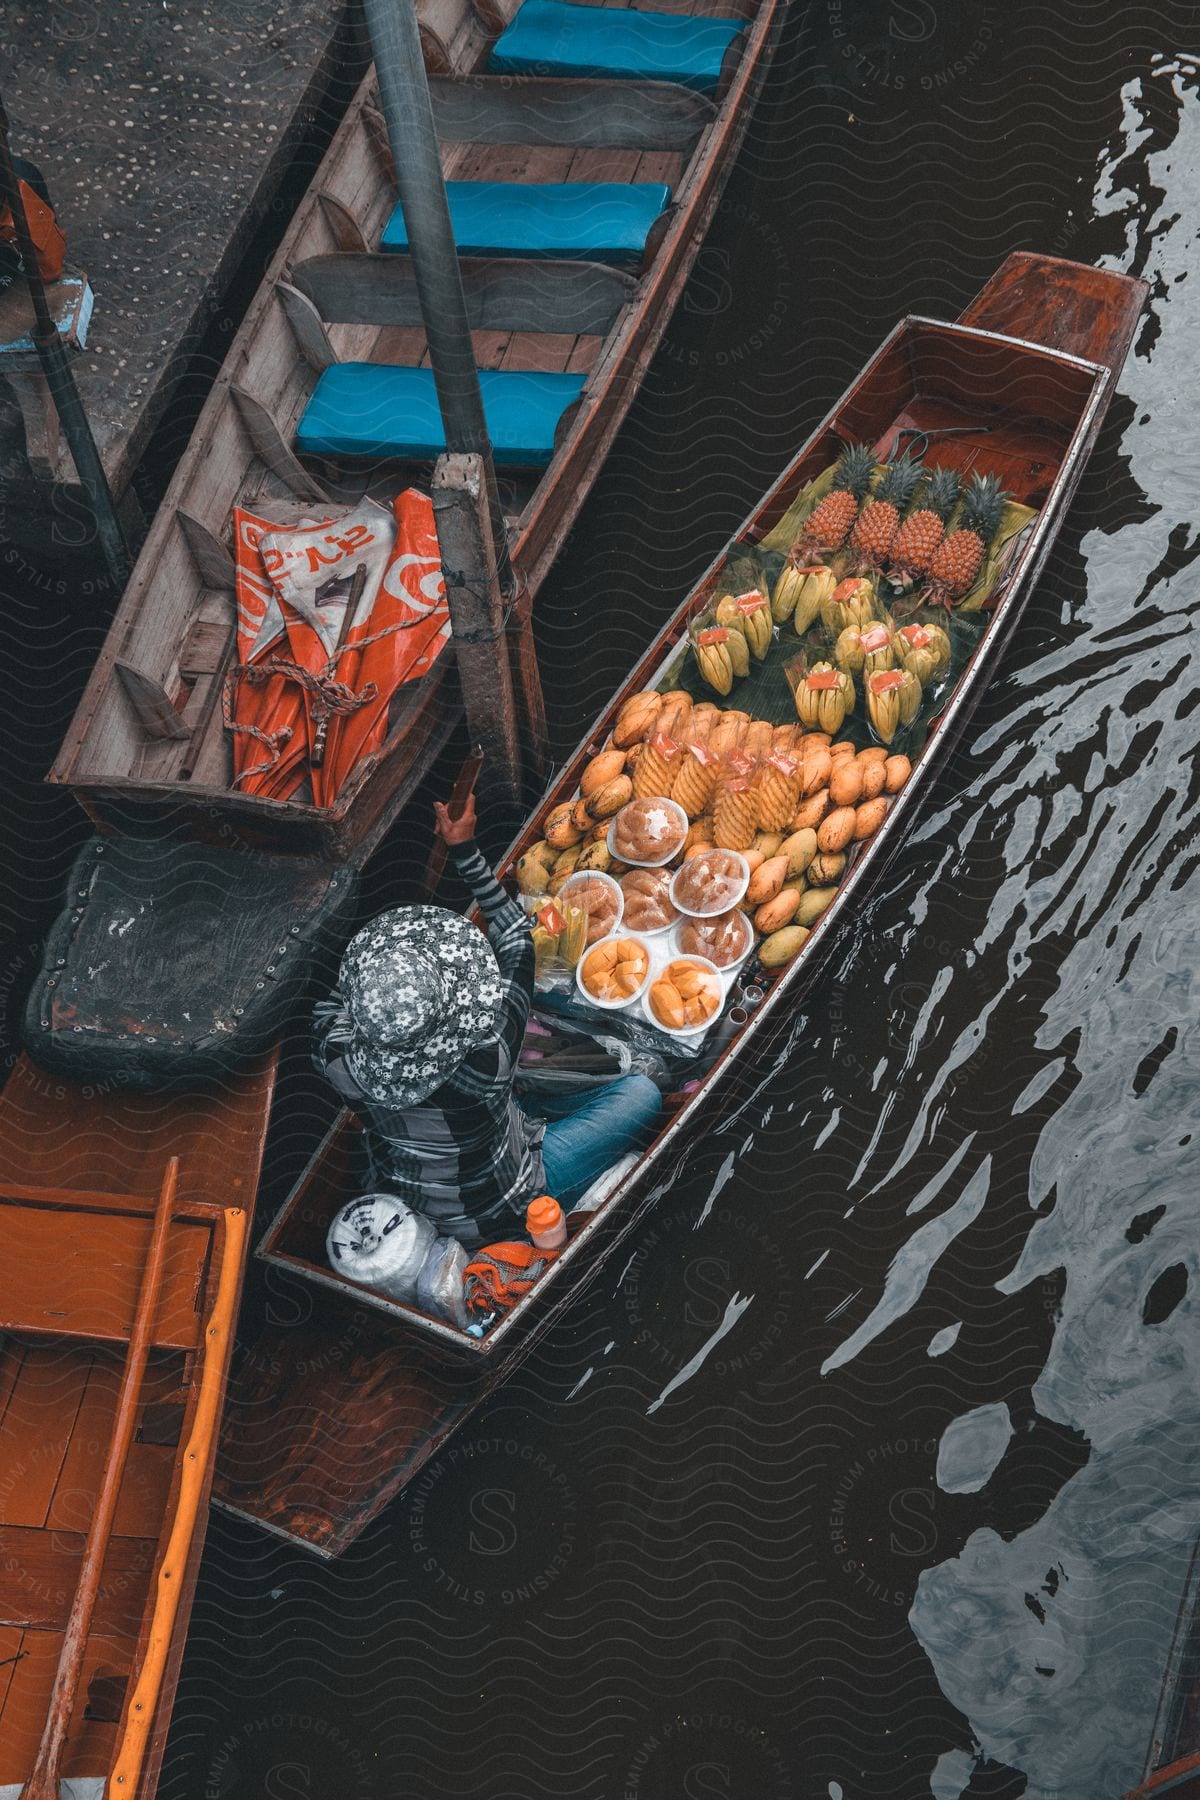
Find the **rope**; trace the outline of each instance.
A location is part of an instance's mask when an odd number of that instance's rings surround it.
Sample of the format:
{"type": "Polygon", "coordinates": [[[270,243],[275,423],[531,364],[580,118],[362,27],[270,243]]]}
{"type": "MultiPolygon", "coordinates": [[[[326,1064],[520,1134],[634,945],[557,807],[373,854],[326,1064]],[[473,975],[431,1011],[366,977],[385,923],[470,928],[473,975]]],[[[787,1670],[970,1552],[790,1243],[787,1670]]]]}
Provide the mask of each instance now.
{"type": "MultiPolygon", "coordinates": [[[[319,671],[310,670],[285,657],[271,656],[260,662],[237,663],[227,674],[222,697],[223,724],[231,734],[248,736],[267,750],[266,760],[235,775],[232,786],[275,768],[294,733],[289,725],[271,733],[235,719],[233,712],[234,693],[239,680],[253,687],[262,686],[275,674],[295,681],[311,698],[311,716],[318,725],[335,716],[347,716],[378,697],[378,686],[373,680],[357,691],[335,677],[339,654],[328,657],[319,671]]],[[[343,646],[340,655],[351,649],[360,651],[390,636],[428,622],[423,617],[398,622],[343,646]]]]}

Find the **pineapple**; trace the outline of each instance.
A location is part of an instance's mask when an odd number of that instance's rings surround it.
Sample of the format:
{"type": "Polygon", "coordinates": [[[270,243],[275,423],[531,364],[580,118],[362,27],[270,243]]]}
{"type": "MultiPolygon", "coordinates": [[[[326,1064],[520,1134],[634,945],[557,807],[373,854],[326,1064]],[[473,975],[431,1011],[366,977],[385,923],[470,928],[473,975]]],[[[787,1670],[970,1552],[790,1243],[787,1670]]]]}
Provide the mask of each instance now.
{"type": "Polygon", "coordinates": [[[874,454],[868,445],[859,444],[848,448],[840,458],[834,472],[832,487],[810,515],[792,551],[792,560],[799,565],[813,562],[816,549],[833,550],[843,545],[855,521],[861,503],[874,472],[874,454]]]}
{"type": "Polygon", "coordinates": [[[850,535],[850,548],[855,553],[856,565],[860,572],[880,569],[900,528],[901,517],[908,507],[924,470],[907,452],[886,467],[873,497],[860,513],[850,535]]]}
{"type": "Polygon", "coordinates": [[[928,603],[949,606],[965,597],[976,580],[985,556],[995,538],[1009,496],[1002,491],[996,476],[972,476],[958,527],[944,537],[928,567],[926,598],[928,603]]]}
{"type": "Polygon", "coordinates": [[[946,523],[959,497],[958,475],[953,469],[939,467],[934,469],[917,509],[903,523],[892,544],[889,555],[890,572],[895,576],[911,580],[927,569],[945,534],[946,523]]]}

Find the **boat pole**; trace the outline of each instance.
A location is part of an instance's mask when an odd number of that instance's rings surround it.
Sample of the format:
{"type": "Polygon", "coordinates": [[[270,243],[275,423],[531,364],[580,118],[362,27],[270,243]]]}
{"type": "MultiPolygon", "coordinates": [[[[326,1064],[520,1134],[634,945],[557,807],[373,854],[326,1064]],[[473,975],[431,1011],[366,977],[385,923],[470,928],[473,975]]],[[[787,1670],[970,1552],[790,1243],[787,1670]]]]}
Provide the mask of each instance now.
{"type": "Polygon", "coordinates": [[[132,1321],[108,1449],[82,1555],[74,1595],[62,1639],[44,1727],[33,1770],[20,1790],[20,1800],[60,1800],[60,1773],[77,1696],[121,1488],[133,1439],[163,1286],[179,1173],[179,1158],[172,1155],[167,1164],[154,1213],[132,1321]]]}
{"type": "MultiPolygon", "coordinates": [[[[415,0],[363,0],[380,95],[445,436],[446,452],[434,469],[433,496],[455,650],[471,739],[487,748],[489,783],[510,798],[521,794],[520,731],[507,640],[506,601],[516,590],[503,518],[420,38],[415,0]]],[[[537,764],[543,746],[531,742],[532,761],[537,764]]]]}
{"type": "Polygon", "coordinates": [[[8,118],[0,97],[0,191],[10,211],[34,313],[33,338],[43,373],[82,486],[89,500],[102,554],[114,591],[119,595],[129,579],[130,557],[114,507],[108,481],[73,376],[64,345],[49,308],[10,147],[8,118]]]}
{"type": "Polygon", "coordinates": [[[484,464],[498,569],[506,586],[508,571],[507,538],[497,492],[494,467],[428,85],[414,0],[363,0],[384,116],[448,452],[480,456],[484,464]]]}

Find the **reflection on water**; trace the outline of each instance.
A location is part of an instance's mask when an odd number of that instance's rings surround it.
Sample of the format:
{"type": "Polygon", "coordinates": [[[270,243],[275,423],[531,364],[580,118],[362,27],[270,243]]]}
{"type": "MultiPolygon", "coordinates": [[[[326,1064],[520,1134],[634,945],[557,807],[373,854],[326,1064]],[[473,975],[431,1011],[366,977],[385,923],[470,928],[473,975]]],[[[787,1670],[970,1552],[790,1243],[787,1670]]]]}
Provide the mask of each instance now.
{"type": "MultiPolygon", "coordinates": [[[[997,936],[1019,968],[1039,937],[1057,937],[1063,946],[1054,986],[1043,995],[1036,1044],[1049,1060],[1026,1090],[1026,1105],[1056,1087],[1062,1097],[1043,1127],[1030,1169],[1031,1230],[1014,1269],[997,1285],[1008,1294],[1064,1270],[1061,1310],[1033,1399],[1039,1414],[1081,1432],[1091,1454],[1036,1524],[1007,1542],[993,1529],[973,1533],[959,1555],[923,1575],[910,1619],[947,1695],[967,1714],[986,1753],[1029,1773],[1028,1796],[1072,1800],[1118,1793],[1135,1781],[1200,1512],[1200,1344],[1195,1307],[1200,1205],[1191,1140],[1195,1103],[1195,703],[1197,687],[1195,529],[1200,453],[1188,420],[1200,304],[1195,272],[1200,223],[1200,97],[1174,60],[1125,85],[1123,130],[1097,181],[1096,210],[1125,224],[1126,248],[1111,264],[1153,282],[1153,322],[1121,385],[1137,410],[1119,446],[1148,502],[1146,517],[1112,536],[1097,528],[1082,542],[1087,584],[1074,611],[1069,642],[1021,669],[1025,697],[987,744],[1017,799],[1022,740],[1038,730],[1062,762],[1087,774],[1053,795],[1025,793],[1049,862],[1060,826],[1070,823],[1070,855],[1030,885],[1023,860],[995,905],[997,936]],[[1149,129],[1148,82],[1168,84],[1179,112],[1167,145],[1149,129]]],[[[958,1794],[946,1765],[941,1794],[958,1794]]]]}

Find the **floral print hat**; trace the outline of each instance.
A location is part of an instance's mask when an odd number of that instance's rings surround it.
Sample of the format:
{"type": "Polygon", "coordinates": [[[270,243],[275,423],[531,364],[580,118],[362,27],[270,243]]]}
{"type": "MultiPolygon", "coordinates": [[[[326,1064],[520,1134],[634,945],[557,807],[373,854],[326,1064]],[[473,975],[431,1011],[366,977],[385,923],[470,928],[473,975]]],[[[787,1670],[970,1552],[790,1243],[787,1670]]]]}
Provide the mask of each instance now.
{"type": "Polygon", "coordinates": [[[382,913],[356,934],[343,956],[338,982],[354,1034],[346,1053],[347,1066],[372,1100],[398,1109],[418,1105],[439,1088],[462,1062],[491,1033],[500,1015],[503,988],[499,967],[487,939],[475,925],[456,913],[435,906],[408,906],[382,913]]]}

